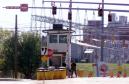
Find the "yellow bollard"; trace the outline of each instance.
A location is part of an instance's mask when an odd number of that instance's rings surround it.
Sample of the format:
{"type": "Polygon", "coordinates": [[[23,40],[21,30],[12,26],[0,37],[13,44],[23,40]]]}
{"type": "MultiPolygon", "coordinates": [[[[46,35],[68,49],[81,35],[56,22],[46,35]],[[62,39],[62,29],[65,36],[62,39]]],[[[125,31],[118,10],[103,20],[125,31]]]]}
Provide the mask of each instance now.
{"type": "Polygon", "coordinates": [[[60,77],[60,79],[65,79],[66,77],[66,69],[59,69],[60,77]]]}
{"type": "Polygon", "coordinates": [[[37,80],[41,80],[41,72],[37,71],[37,80]]]}
{"type": "Polygon", "coordinates": [[[53,71],[45,70],[45,79],[48,80],[52,80],[53,78],[53,74],[54,76],[53,71]]]}
{"type": "Polygon", "coordinates": [[[42,69],[42,71],[40,70],[38,71],[37,72],[37,80],[45,80],[45,73],[42,69]]]}
{"type": "Polygon", "coordinates": [[[55,69],[54,72],[54,77],[53,78],[55,79],[59,79],[60,77],[60,73],[58,69],[55,69]]]}
{"type": "Polygon", "coordinates": [[[52,80],[54,76],[54,71],[51,71],[50,69],[49,74],[49,79],[52,80]]]}

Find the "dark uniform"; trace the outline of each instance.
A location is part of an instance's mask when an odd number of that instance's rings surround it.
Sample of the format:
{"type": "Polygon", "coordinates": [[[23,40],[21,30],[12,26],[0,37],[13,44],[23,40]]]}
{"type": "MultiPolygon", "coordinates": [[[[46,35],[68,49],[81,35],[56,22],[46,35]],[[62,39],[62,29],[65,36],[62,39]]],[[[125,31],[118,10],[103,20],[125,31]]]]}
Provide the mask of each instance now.
{"type": "Polygon", "coordinates": [[[75,73],[76,77],[77,77],[76,65],[77,64],[73,62],[71,65],[71,77],[73,77],[73,73],[75,73]]]}

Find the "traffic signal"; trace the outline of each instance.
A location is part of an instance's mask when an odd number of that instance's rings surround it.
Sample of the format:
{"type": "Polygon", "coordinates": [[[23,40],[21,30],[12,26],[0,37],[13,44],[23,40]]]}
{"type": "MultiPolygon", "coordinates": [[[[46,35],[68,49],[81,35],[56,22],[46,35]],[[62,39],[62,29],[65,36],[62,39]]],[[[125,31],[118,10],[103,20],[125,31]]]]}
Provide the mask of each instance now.
{"type": "Polygon", "coordinates": [[[108,21],[111,22],[112,20],[112,16],[109,12],[108,17],[108,21]]]}
{"type": "Polygon", "coordinates": [[[98,8],[98,16],[103,16],[103,9],[102,8],[98,8]]]}
{"type": "Polygon", "coordinates": [[[102,5],[100,3],[99,5],[98,12],[98,16],[103,16],[103,10],[100,6],[102,5]]]}
{"type": "Polygon", "coordinates": [[[56,6],[52,6],[52,14],[55,15],[56,15],[57,11],[57,7],[56,6]]]}
{"type": "Polygon", "coordinates": [[[68,12],[68,20],[72,20],[72,13],[70,12],[68,12]]]}

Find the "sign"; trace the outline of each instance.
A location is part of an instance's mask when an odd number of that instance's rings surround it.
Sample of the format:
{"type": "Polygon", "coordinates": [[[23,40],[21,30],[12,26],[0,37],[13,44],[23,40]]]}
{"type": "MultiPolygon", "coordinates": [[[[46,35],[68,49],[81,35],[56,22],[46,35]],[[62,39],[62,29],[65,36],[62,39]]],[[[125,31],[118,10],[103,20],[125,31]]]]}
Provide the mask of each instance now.
{"type": "Polygon", "coordinates": [[[44,47],[42,48],[41,49],[41,55],[47,55],[48,54],[47,49],[48,48],[44,47]]]}
{"type": "Polygon", "coordinates": [[[42,62],[44,62],[48,61],[49,57],[45,55],[41,57],[42,62]]]}
{"type": "Polygon", "coordinates": [[[51,57],[53,54],[53,50],[52,49],[48,49],[48,57],[51,57]]]}
{"type": "Polygon", "coordinates": [[[28,4],[20,4],[20,10],[23,12],[27,12],[28,10],[28,4]]]}
{"type": "Polygon", "coordinates": [[[29,11],[28,10],[28,4],[20,4],[20,6],[7,6],[4,8],[9,9],[20,9],[20,11],[25,12],[29,11]]]}
{"type": "Polygon", "coordinates": [[[44,47],[42,48],[41,49],[41,55],[48,55],[46,56],[51,57],[53,54],[53,50],[51,49],[49,49],[45,47],[44,47]]]}

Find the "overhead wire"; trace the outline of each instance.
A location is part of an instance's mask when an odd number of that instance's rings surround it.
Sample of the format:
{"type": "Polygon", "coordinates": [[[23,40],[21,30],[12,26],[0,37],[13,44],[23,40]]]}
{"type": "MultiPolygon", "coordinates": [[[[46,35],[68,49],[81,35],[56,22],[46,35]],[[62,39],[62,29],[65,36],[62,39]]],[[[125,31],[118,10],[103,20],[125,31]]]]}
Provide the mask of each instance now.
{"type": "MultiPolygon", "coordinates": [[[[37,21],[35,19],[33,23],[33,19],[32,15],[36,15],[36,9],[31,9],[31,24],[30,22],[31,26],[30,24],[31,30],[33,30],[32,27],[37,28],[37,21]]],[[[32,0],[32,7],[35,7],[35,0],[32,0]]]]}
{"type": "MultiPolygon", "coordinates": [[[[79,4],[102,4],[99,2],[84,2],[80,1],[82,2],[76,1],[72,1],[71,3],[74,4],[72,3],[79,4]]],[[[129,4],[125,3],[104,3],[104,5],[114,5],[125,6],[129,6],[129,4]]],[[[54,1],[57,3],[70,3],[68,1],[54,1]]],[[[47,2],[52,2],[50,1],[44,1],[47,2]]]]}
{"type": "MultiPolygon", "coordinates": [[[[63,19],[62,14],[63,16],[62,12],[62,9],[59,9],[59,15],[58,19],[63,19]]],[[[60,2],[59,6],[60,4],[60,8],[62,8],[62,4],[60,2]]]]}
{"type": "MultiPolygon", "coordinates": [[[[79,18],[78,20],[79,16],[79,13],[77,9],[76,11],[76,17],[75,21],[78,22],[79,22],[79,18]]],[[[73,34],[77,34],[78,33],[76,27],[75,29],[75,33],[73,34]]],[[[77,42],[78,37],[73,37],[75,38],[75,42],[77,42]]]]}

